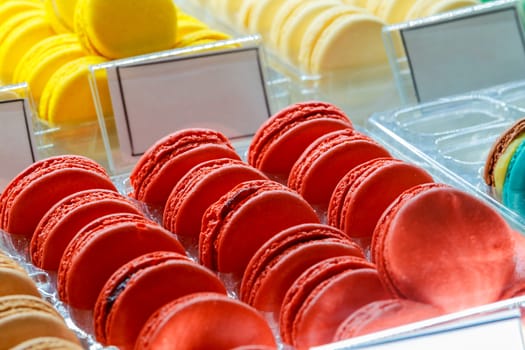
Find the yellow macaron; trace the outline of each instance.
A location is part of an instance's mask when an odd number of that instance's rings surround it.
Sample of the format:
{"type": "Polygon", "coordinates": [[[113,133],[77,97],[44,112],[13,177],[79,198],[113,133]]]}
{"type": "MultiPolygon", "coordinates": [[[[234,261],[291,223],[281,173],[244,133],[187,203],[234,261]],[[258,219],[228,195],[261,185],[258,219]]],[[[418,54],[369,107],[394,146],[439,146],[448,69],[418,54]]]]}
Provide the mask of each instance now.
{"type": "Polygon", "coordinates": [[[159,51],[172,48],[176,40],[176,8],[173,0],[151,0],[145,1],[133,0],[78,0],[76,8],[74,21],[75,31],[78,35],[83,46],[91,53],[103,56],[109,59],[115,59],[159,51]]]}
{"type": "Polygon", "coordinates": [[[3,42],[0,46],[0,80],[5,83],[11,84],[14,70],[18,62],[29,49],[40,41],[55,34],[44,16],[36,16],[26,20],[21,23],[3,38],[3,42]]]}
{"type": "MultiPolygon", "coordinates": [[[[46,84],[41,96],[39,108],[39,117],[47,122],[51,125],[71,125],[89,122],[93,122],[97,120],[97,116],[90,84],[90,74],[89,67],[106,62],[107,60],[100,56],[85,56],[71,61],[56,70],[46,84]]],[[[100,69],[97,74],[96,81],[103,111],[105,115],[110,113],[111,107],[107,78],[100,69]]]]}
{"type": "Polygon", "coordinates": [[[14,82],[27,82],[35,102],[38,104],[42,93],[48,81],[55,71],[68,62],[87,55],[87,54],[80,44],[76,35],[70,33],[57,35],[47,38],[32,47],[23,57],[18,64],[15,70],[14,77],[14,82]]]}
{"type": "Polygon", "coordinates": [[[74,17],[77,0],[43,0],[46,12],[47,17],[50,22],[52,27],[58,33],[66,33],[74,31],[74,17]]]}
{"type": "Polygon", "coordinates": [[[0,4],[0,23],[4,23],[12,17],[18,14],[26,11],[35,10],[43,10],[43,4],[40,2],[29,0],[11,0],[0,4]]]}

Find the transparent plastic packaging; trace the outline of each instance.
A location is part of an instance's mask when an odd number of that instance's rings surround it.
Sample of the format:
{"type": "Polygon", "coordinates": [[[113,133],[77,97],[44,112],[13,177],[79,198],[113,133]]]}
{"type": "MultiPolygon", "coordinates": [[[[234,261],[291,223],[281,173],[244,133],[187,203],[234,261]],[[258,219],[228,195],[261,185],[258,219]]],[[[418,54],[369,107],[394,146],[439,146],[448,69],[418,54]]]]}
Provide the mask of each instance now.
{"type": "Polygon", "coordinates": [[[463,95],[403,108],[392,111],[374,114],[368,121],[367,128],[369,133],[383,143],[395,147],[403,154],[409,153],[421,158],[426,164],[431,164],[444,180],[457,186],[482,198],[495,207],[522,232],[525,218],[501,204],[501,200],[483,180],[483,169],[489,151],[498,136],[518,119],[523,117],[523,111],[515,106],[490,96],[497,96],[499,90],[488,90],[485,95],[463,95]]]}

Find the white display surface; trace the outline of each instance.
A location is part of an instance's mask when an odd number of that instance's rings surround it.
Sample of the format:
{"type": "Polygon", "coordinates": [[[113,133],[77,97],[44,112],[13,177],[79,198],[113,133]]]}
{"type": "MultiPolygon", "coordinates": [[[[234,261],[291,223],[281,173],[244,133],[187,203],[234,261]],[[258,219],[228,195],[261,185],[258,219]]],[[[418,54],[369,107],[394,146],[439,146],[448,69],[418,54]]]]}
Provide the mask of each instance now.
{"type": "Polygon", "coordinates": [[[270,115],[270,111],[259,54],[259,47],[252,47],[216,52],[208,52],[196,55],[178,57],[165,60],[127,64],[108,69],[108,78],[121,150],[126,156],[139,157],[156,141],[166,135],[180,129],[201,127],[221,131],[232,140],[251,136],[270,115]]]}
{"type": "Polygon", "coordinates": [[[28,112],[27,101],[24,99],[16,99],[12,100],[0,101],[0,137],[0,160],[2,164],[0,168],[0,192],[19,173],[35,161],[35,152],[32,139],[33,132],[30,118],[28,112]]]}

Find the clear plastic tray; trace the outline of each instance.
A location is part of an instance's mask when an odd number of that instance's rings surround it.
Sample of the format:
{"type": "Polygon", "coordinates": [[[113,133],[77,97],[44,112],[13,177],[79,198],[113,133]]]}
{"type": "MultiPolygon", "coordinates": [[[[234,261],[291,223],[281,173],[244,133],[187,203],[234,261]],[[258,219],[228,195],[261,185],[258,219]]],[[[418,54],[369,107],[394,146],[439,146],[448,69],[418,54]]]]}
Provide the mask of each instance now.
{"type": "Polygon", "coordinates": [[[421,159],[425,163],[430,164],[434,170],[443,180],[478,196],[497,208],[514,227],[525,233],[525,218],[501,204],[500,200],[483,179],[483,169],[489,151],[496,138],[516,120],[523,117],[523,111],[506,102],[482,95],[464,95],[385,112],[374,114],[368,121],[367,130],[372,136],[384,144],[396,149],[403,154],[410,154],[421,159]]]}

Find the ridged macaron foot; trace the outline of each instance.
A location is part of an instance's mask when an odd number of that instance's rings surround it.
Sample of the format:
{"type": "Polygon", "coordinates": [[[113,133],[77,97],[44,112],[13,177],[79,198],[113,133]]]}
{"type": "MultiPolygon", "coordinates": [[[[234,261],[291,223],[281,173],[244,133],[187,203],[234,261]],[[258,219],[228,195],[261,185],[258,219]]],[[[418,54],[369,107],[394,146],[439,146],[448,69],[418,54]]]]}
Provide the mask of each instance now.
{"type": "Polygon", "coordinates": [[[255,168],[239,160],[227,158],[219,158],[200,163],[188,171],[172,190],[165,207],[163,217],[163,226],[178,235],[193,237],[198,241],[203,216],[208,207],[235,186],[245,181],[267,179],[265,175],[255,168]]]}
{"type": "Polygon", "coordinates": [[[337,256],[349,255],[364,258],[364,253],[360,246],[350,239],[341,231],[331,226],[311,223],[293,226],[278,233],[261,246],[254,255],[248,264],[242,279],[239,296],[241,300],[264,312],[271,312],[278,318],[282,302],[287,291],[294,282],[306,269],[322,260],[337,256]]]}
{"type": "Polygon", "coordinates": [[[115,213],[130,213],[141,214],[139,208],[127,198],[117,192],[108,190],[96,189],[91,189],[74,193],[62,199],[46,212],[36,228],[32,237],[30,247],[30,254],[32,263],[36,266],[43,269],[55,271],[58,270],[61,258],[67,246],[72,239],[83,227],[99,217],[115,213]]]}
{"type": "Polygon", "coordinates": [[[160,250],[169,251],[185,254],[184,248],[173,234],[160,226],[140,215],[124,213],[118,213],[105,216],[95,220],[83,228],[73,239],[67,247],[62,257],[58,271],[57,288],[60,299],[71,307],[79,309],[93,309],[97,298],[105,283],[118,268],[137,257],[144,254],[160,250]]]}
{"type": "Polygon", "coordinates": [[[404,192],[389,206],[380,219],[373,233],[371,249],[372,257],[377,266],[382,282],[394,296],[433,305],[447,312],[452,312],[496,301],[511,281],[515,268],[513,231],[497,211],[476,197],[444,184],[432,183],[416,186],[404,192]]]}
{"type": "Polygon", "coordinates": [[[130,181],[133,188],[132,197],[152,205],[163,207],[172,190],[180,179],[194,166],[202,162],[213,159],[222,158],[240,159],[227,137],[220,132],[211,129],[194,128],[180,130],[163,137],[151,146],[141,157],[130,174],[130,181]]]}
{"type": "Polygon", "coordinates": [[[226,295],[226,288],[216,275],[209,270],[180,254],[173,252],[158,251],[140,256],[119,268],[107,281],[97,299],[93,315],[96,339],[103,344],[117,346],[121,350],[134,349],[138,334],[149,317],[159,308],[180,297],[197,292],[214,292],[226,295]]]}
{"type": "Polygon", "coordinates": [[[301,155],[292,167],[288,181],[288,186],[303,196],[310,204],[325,209],[327,208],[334,189],[347,172],[356,166],[374,158],[390,157],[390,153],[382,146],[371,138],[352,129],[344,129],[325,134],[312,143],[301,155]]]}
{"type": "Polygon", "coordinates": [[[340,180],[332,194],[328,209],[328,223],[342,230],[350,237],[370,239],[377,222],[386,208],[394,201],[396,197],[406,190],[419,184],[433,182],[432,176],[422,168],[402,160],[390,158],[376,158],[359,165],[352,169],[340,180]]]}
{"type": "Polygon", "coordinates": [[[248,162],[255,167],[266,173],[277,176],[286,180],[293,165],[307,147],[320,136],[330,132],[347,128],[352,128],[352,122],[344,112],[333,104],[317,101],[309,101],[294,104],[283,109],[275,114],[259,127],[250,144],[248,151],[248,162]]]}
{"type": "Polygon", "coordinates": [[[199,259],[202,264],[214,270],[235,275],[241,277],[250,259],[265,242],[283,229],[303,223],[319,223],[319,219],[311,206],[295,192],[281,184],[270,180],[254,180],[241,183],[235,187],[210,206],[208,208],[203,217],[201,233],[199,239],[199,259]]]}
{"type": "Polygon", "coordinates": [[[38,337],[23,342],[10,349],[13,350],[82,350],[83,348],[79,344],[63,339],[55,337],[38,337]]]}
{"type": "Polygon", "coordinates": [[[166,350],[171,349],[175,346],[178,350],[203,349],[228,350],[243,345],[263,345],[278,348],[270,327],[261,314],[249,306],[239,301],[218,293],[194,293],[178,299],[160,308],[147,322],[140,333],[135,350],[166,350]]]}
{"type": "Polygon", "coordinates": [[[281,335],[284,343],[289,344],[300,350],[309,348],[313,346],[326,344],[331,342],[336,331],[341,322],[357,309],[373,301],[392,298],[390,294],[384,289],[374,265],[362,258],[351,256],[341,256],[323,260],[309,268],[300,275],[285,295],[279,321],[281,335]]]}
{"type": "Polygon", "coordinates": [[[12,234],[22,235],[30,239],[40,220],[50,208],[63,198],[73,193],[88,189],[107,189],[117,191],[105,169],[94,161],[86,157],[74,155],[64,155],[51,157],[35,162],[20,173],[8,184],[0,196],[0,228],[12,234]]]}

